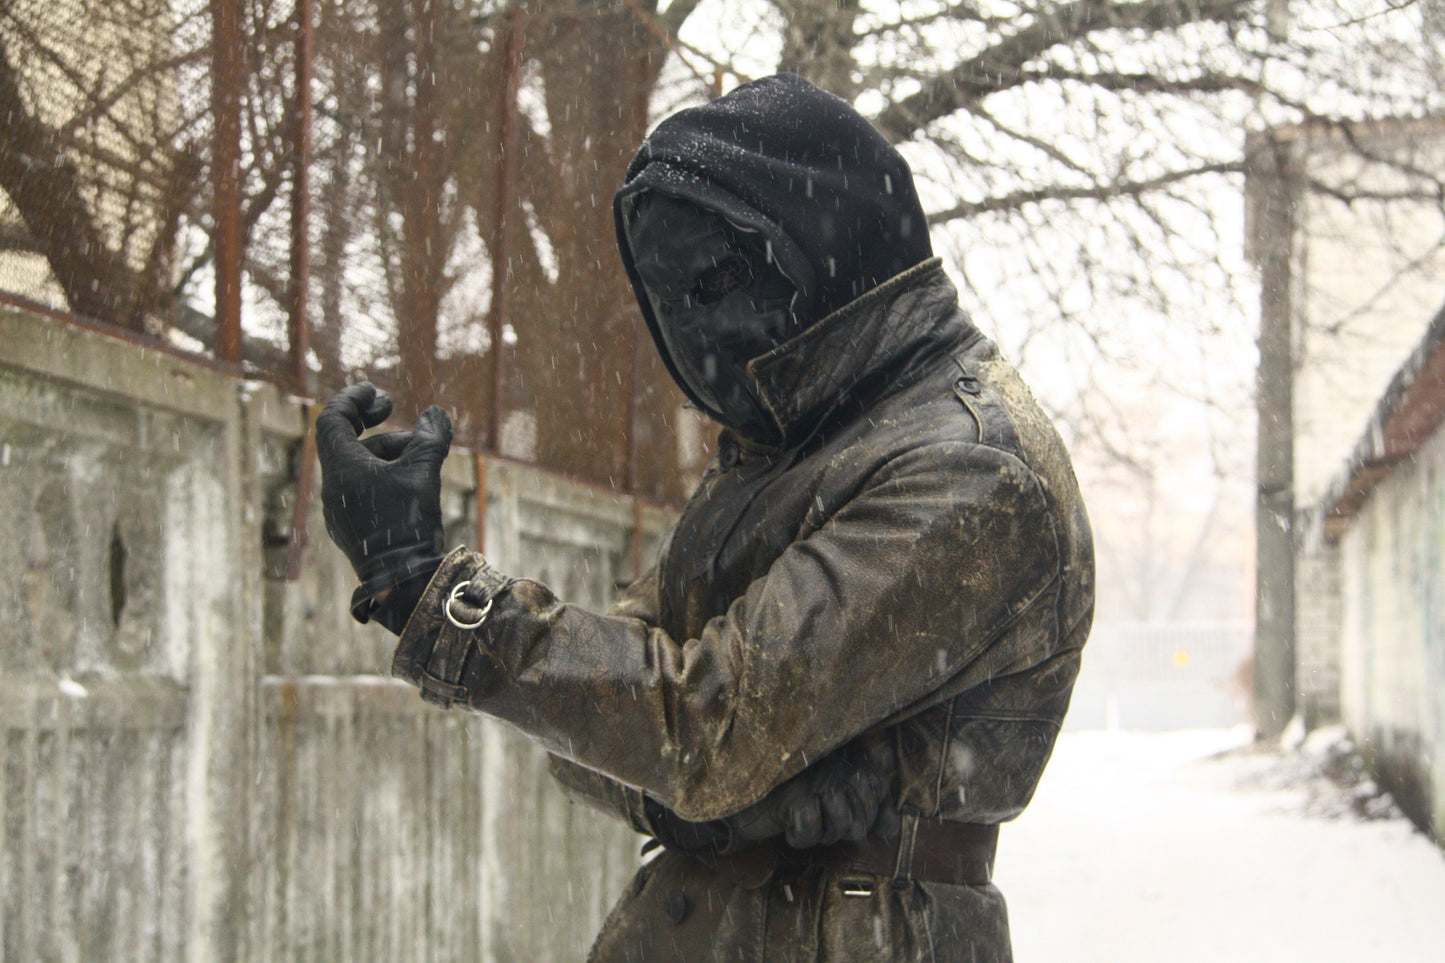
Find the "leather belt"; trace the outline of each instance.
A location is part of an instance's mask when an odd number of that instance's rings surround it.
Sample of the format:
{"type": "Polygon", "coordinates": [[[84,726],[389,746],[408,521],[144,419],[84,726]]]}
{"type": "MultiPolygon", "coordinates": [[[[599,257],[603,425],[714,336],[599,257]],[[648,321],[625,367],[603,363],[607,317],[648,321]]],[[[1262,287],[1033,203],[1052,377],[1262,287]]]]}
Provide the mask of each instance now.
{"type": "Polygon", "coordinates": [[[829,869],[892,878],[894,887],[905,887],[910,879],[934,883],[980,886],[989,883],[995,858],[998,835],[998,825],[905,818],[899,838],[892,840],[869,837],[860,842],[845,842],[802,850],[782,849],[782,860],[789,865],[821,866],[829,869]]]}

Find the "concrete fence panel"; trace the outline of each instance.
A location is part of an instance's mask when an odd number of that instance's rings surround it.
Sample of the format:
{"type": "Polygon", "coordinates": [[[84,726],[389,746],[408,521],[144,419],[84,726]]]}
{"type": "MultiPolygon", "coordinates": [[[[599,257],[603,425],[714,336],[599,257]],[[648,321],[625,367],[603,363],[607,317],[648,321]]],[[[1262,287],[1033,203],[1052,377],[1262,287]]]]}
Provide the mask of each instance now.
{"type": "MultiPolygon", "coordinates": [[[[314,496],[298,578],[286,579],[305,411],[268,386],[241,381],[184,358],[8,310],[0,318],[0,595],[0,960],[577,961],[636,863],[636,836],[565,798],[551,783],[541,750],[485,717],[436,710],[386,674],[393,640],[382,629],[355,624],[346,612],[353,579],[343,557],[327,543],[314,496]]],[[[487,553],[506,570],[544,579],[568,600],[599,608],[657,547],[669,513],[519,465],[455,454],[446,462],[444,504],[451,541],[475,545],[478,482],[485,483],[487,553]]]]}

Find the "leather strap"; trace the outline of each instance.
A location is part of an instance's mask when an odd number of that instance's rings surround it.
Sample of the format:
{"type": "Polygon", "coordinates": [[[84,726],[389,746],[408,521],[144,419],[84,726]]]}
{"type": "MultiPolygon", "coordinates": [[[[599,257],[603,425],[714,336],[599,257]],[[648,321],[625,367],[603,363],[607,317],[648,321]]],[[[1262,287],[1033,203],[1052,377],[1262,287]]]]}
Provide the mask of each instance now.
{"type": "Polygon", "coordinates": [[[783,850],[782,858],[787,864],[820,866],[839,871],[891,878],[895,886],[905,886],[910,879],[933,883],[980,886],[990,882],[997,847],[998,825],[916,819],[912,828],[906,825],[899,839],[887,840],[871,837],[859,842],[846,842],[803,850],[783,850]],[[909,835],[913,838],[911,859],[907,855],[909,835]]]}
{"type": "Polygon", "coordinates": [[[416,682],[425,701],[448,709],[459,703],[466,703],[469,691],[461,682],[467,656],[472,640],[472,633],[444,623],[439,630],[438,635],[425,667],[416,682]]]}

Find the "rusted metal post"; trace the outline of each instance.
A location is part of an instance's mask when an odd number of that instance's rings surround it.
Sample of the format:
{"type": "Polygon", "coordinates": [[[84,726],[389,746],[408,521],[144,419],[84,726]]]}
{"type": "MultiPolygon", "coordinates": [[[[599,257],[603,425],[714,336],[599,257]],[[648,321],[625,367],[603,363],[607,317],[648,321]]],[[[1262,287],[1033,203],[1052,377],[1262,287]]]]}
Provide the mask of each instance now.
{"type": "MultiPolygon", "coordinates": [[[[638,429],[640,419],[644,416],[642,371],[645,363],[644,353],[651,350],[651,339],[645,330],[645,322],[639,313],[632,316],[633,351],[631,355],[628,388],[629,407],[626,431],[627,470],[626,474],[627,490],[633,500],[633,527],[630,547],[634,580],[641,577],[644,563],[643,507],[638,490],[642,487],[641,456],[638,429]]],[[[629,0],[629,6],[638,20],[659,42],[659,46],[634,61],[633,92],[630,106],[632,133],[635,140],[640,141],[646,136],[650,106],[651,80],[658,49],[665,51],[672,41],[665,33],[658,35],[656,21],[629,0]]]]}
{"type": "Polygon", "coordinates": [[[510,251],[510,231],[509,214],[516,175],[515,138],[517,114],[517,98],[521,60],[523,9],[515,5],[506,12],[503,26],[504,38],[502,70],[502,89],[499,108],[498,172],[495,210],[491,296],[489,326],[492,360],[492,401],[489,421],[488,446],[494,453],[500,450],[505,384],[505,368],[502,362],[505,330],[509,321],[510,251]]]}
{"type": "Polygon", "coordinates": [[[240,169],[242,63],[241,0],[211,0],[212,27],[212,87],[211,94],[214,128],[212,148],[215,278],[215,314],[218,332],[217,353],[222,360],[238,364],[242,359],[241,302],[242,230],[240,169]]]}
{"type": "MultiPolygon", "coordinates": [[[[491,406],[488,419],[487,448],[496,453],[500,452],[505,392],[505,369],[502,358],[505,331],[508,321],[510,270],[510,225],[508,216],[516,177],[515,137],[517,101],[523,32],[521,7],[513,6],[506,13],[503,24],[502,88],[499,105],[497,182],[495,211],[489,331],[491,354],[491,406]]],[[[474,456],[477,552],[485,552],[487,528],[487,459],[478,451],[474,456]]]]}
{"type": "Polygon", "coordinates": [[[396,4],[387,16],[396,18],[387,28],[388,40],[399,48],[388,54],[388,81],[382,86],[392,118],[390,137],[382,136],[406,167],[393,173],[405,243],[399,252],[401,300],[397,310],[399,363],[396,400],[399,415],[409,419],[418,415],[436,388],[439,325],[446,255],[441,212],[444,170],[438,137],[442,130],[437,82],[442,0],[411,0],[406,4],[396,4]]]}
{"type": "MultiPolygon", "coordinates": [[[[311,88],[314,54],[314,0],[297,0],[295,15],[295,91],[293,145],[293,191],[291,217],[291,261],[289,334],[295,391],[301,397],[311,399],[315,393],[308,361],[310,349],[309,298],[310,266],[310,186],[309,169],[311,160],[313,105],[311,88]]],[[[296,491],[285,576],[289,582],[300,578],[307,539],[307,523],[315,482],[316,443],[313,407],[308,405],[303,408],[303,438],[298,458],[296,491]]]]}
{"type": "Polygon", "coordinates": [[[313,108],[312,85],[315,35],[314,30],[314,0],[297,0],[295,12],[295,89],[292,175],[290,312],[289,328],[293,375],[298,396],[312,398],[314,391],[308,360],[310,349],[309,294],[311,261],[310,254],[310,168],[312,149],[313,108]]]}
{"type": "Polygon", "coordinates": [[[645,540],[644,523],[645,519],[643,503],[638,495],[634,494],[633,499],[633,527],[631,543],[634,582],[642,577],[644,565],[644,550],[645,540]]]}
{"type": "Polygon", "coordinates": [[[305,405],[302,410],[304,432],[297,458],[297,478],[285,575],[287,581],[299,580],[303,567],[303,558],[307,543],[308,530],[307,523],[316,480],[317,446],[315,427],[316,405],[305,405]]]}
{"type": "Polygon", "coordinates": [[[482,452],[473,452],[476,515],[475,524],[477,542],[475,548],[478,553],[485,553],[487,532],[488,478],[488,460],[482,452]]]}
{"type": "Polygon", "coordinates": [[[632,326],[633,348],[630,361],[628,386],[629,402],[626,430],[626,491],[632,496],[634,508],[634,524],[631,542],[634,580],[642,575],[643,555],[642,506],[638,496],[641,483],[640,446],[638,440],[638,423],[642,415],[642,387],[641,380],[642,354],[650,345],[650,339],[643,334],[643,320],[639,317],[634,317],[632,326]]]}

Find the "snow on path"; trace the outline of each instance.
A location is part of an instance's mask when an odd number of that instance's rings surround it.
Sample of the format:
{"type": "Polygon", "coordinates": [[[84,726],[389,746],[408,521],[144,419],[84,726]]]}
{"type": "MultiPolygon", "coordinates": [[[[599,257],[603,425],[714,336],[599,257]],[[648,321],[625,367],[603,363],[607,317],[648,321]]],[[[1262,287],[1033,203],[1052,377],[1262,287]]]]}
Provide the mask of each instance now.
{"type": "Polygon", "coordinates": [[[1290,760],[1249,751],[1225,752],[1243,745],[1243,732],[1210,730],[1169,733],[1065,732],[1029,809],[1001,833],[996,881],[1009,902],[1016,963],[1288,963],[1445,962],[1445,854],[1401,818],[1367,821],[1306,815],[1307,793],[1297,780],[1259,778],[1263,769],[1287,770],[1290,760]]]}

